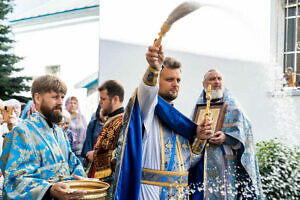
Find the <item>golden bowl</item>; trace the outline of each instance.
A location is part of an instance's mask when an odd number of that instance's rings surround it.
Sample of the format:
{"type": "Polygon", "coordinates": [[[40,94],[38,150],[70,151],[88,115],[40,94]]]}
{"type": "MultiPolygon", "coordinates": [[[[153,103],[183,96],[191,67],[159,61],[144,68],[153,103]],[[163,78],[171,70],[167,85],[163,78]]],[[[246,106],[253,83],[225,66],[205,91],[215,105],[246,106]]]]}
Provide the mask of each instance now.
{"type": "Polygon", "coordinates": [[[87,192],[83,199],[82,197],[80,200],[105,200],[107,195],[107,192],[110,186],[109,184],[98,180],[90,179],[85,179],[81,180],[77,180],[63,181],[63,183],[65,183],[69,185],[69,187],[70,187],[68,191],[71,192],[76,190],[80,190],[85,191],[87,192]]]}

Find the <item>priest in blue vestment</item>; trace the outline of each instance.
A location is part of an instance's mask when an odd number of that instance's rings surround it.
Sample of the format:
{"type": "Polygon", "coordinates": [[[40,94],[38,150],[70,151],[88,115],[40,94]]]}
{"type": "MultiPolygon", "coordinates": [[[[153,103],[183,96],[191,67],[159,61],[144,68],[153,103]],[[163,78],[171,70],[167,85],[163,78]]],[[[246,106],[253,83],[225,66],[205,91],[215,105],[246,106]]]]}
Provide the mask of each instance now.
{"type": "Polygon", "coordinates": [[[173,101],[177,96],[179,91],[181,79],[181,64],[173,58],[167,57],[164,59],[162,48],[158,48],[150,46],[146,55],[149,66],[142,81],[130,101],[125,112],[124,122],[119,141],[119,147],[116,152],[116,156],[117,164],[113,186],[114,191],[113,198],[117,200],[122,199],[141,200],[176,199],[188,199],[188,171],[191,165],[191,143],[196,135],[197,125],[183,115],[173,107],[173,101]]]}
{"type": "Polygon", "coordinates": [[[222,103],[226,104],[226,109],[223,122],[218,122],[222,125],[221,130],[214,131],[211,127],[210,132],[200,134],[199,139],[198,146],[193,148],[194,152],[193,159],[200,158],[200,162],[190,169],[189,180],[193,193],[191,199],[200,200],[219,200],[223,199],[230,200],[259,200],[263,198],[260,176],[256,157],[251,124],[241,107],[228,90],[223,87],[223,77],[219,71],[212,69],[207,72],[204,77],[203,84],[204,89],[199,98],[196,104],[202,104],[207,102],[206,95],[208,84],[212,86],[211,97],[211,103],[222,103]]]}
{"type": "Polygon", "coordinates": [[[80,179],[86,175],[80,162],[71,149],[67,137],[57,123],[61,121],[62,117],[62,109],[63,99],[67,90],[66,86],[61,80],[54,76],[46,75],[35,79],[31,88],[32,97],[34,101],[36,110],[32,115],[15,126],[12,132],[8,133],[4,140],[3,150],[0,163],[1,170],[4,174],[3,195],[3,199],[12,199],[17,200],[22,199],[26,200],[31,199],[39,200],[44,199],[57,199],[61,200],[78,199],[82,198],[86,192],[79,190],[69,193],[67,184],[60,182],[65,180],[80,179]]]}

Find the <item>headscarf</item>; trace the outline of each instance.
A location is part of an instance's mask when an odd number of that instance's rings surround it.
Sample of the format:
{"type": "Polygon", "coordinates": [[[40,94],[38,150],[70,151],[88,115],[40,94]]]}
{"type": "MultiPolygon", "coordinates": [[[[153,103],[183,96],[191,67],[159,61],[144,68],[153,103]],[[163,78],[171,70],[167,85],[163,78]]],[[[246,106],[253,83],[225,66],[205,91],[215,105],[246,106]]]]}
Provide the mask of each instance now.
{"type": "Polygon", "coordinates": [[[83,144],[85,140],[86,136],[86,131],[87,125],[85,117],[80,113],[79,103],[77,98],[73,96],[71,96],[66,100],[65,105],[67,111],[72,99],[76,99],[78,105],[76,117],[70,120],[70,124],[69,129],[73,134],[73,151],[76,155],[80,155],[82,150],[83,144]]]}
{"type": "Polygon", "coordinates": [[[5,106],[12,106],[14,108],[13,110],[13,112],[17,115],[15,116],[19,118],[21,114],[21,104],[18,100],[14,99],[10,99],[4,102],[5,106]],[[14,109],[18,109],[17,110],[17,114],[16,111],[15,112],[14,109]]]}

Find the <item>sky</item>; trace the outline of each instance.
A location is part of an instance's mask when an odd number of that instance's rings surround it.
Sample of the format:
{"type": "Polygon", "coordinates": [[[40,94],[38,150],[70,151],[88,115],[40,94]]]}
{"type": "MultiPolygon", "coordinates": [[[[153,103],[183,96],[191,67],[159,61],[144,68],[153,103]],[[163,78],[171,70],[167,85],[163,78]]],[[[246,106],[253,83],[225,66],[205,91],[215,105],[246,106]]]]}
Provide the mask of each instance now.
{"type": "Polygon", "coordinates": [[[30,9],[40,5],[49,0],[14,0],[13,4],[14,3],[15,4],[13,14],[12,12],[9,16],[9,18],[12,18],[17,15],[23,12],[25,12],[30,9]]]}

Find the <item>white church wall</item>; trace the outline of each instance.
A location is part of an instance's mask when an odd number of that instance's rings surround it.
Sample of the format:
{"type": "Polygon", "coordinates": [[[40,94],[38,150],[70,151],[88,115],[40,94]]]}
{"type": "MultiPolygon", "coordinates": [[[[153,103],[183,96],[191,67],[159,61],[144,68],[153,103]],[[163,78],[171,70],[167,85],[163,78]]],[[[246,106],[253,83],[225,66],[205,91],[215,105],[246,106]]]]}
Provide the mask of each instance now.
{"type": "MultiPolygon", "coordinates": [[[[293,120],[299,120],[299,111],[300,103],[293,97],[278,97],[274,98],[269,95],[271,89],[267,65],[259,63],[210,57],[165,49],[165,55],[174,57],[181,61],[183,66],[182,80],[181,87],[178,98],[175,102],[176,107],[187,116],[190,116],[194,105],[202,89],[202,84],[203,76],[208,69],[213,68],[217,68],[223,73],[225,84],[239,101],[252,123],[254,133],[255,141],[259,141],[277,137],[285,133],[280,124],[288,119],[281,118],[281,112],[285,110],[282,106],[287,99],[292,99],[293,102],[292,107],[295,103],[294,110],[288,111],[295,116],[293,120]]],[[[147,63],[145,59],[145,54],[148,47],[104,40],[100,40],[100,83],[110,79],[115,79],[120,81],[126,89],[124,105],[128,102],[129,97],[133,94],[134,89],[138,86],[147,67],[147,63]]],[[[286,124],[291,125],[288,121],[286,124]]],[[[297,131],[300,131],[299,126],[297,131]]]]}
{"type": "MultiPolygon", "coordinates": [[[[81,108],[81,110],[86,117],[89,118],[92,111],[89,101],[86,96],[86,89],[75,89],[74,85],[82,79],[98,70],[99,58],[99,23],[97,19],[92,19],[86,22],[84,18],[73,20],[71,24],[66,20],[64,24],[58,23],[48,23],[47,26],[41,25],[18,28],[13,29],[14,33],[15,45],[15,54],[25,58],[17,65],[24,68],[23,74],[35,77],[45,74],[45,67],[53,65],[60,65],[59,77],[68,85],[68,91],[66,98],[73,95],[78,97],[81,108]]],[[[97,98],[91,97],[97,101],[97,98]]]]}

